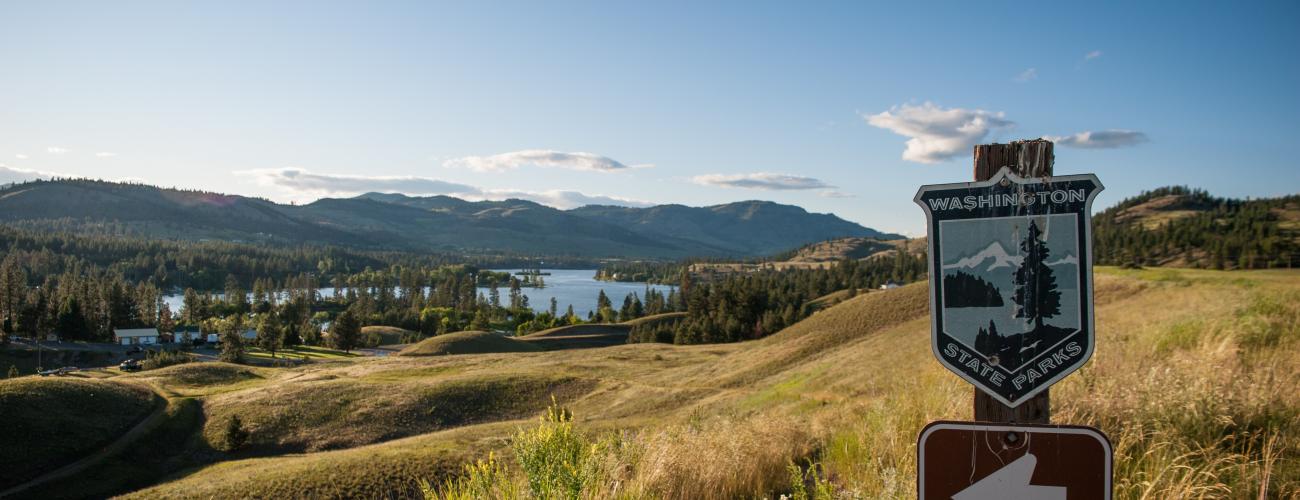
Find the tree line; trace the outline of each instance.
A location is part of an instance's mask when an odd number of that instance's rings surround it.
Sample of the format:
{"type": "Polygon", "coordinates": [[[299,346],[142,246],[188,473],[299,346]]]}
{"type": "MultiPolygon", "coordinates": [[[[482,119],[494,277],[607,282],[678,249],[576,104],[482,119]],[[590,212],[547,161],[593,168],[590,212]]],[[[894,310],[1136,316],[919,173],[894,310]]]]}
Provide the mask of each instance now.
{"type": "Polygon", "coordinates": [[[1097,214],[1093,220],[1094,257],[1097,264],[1129,266],[1152,266],[1169,264],[1210,269],[1244,269],[1289,268],[1300,265],[1300,251],[1295,219],[1300,217],[1300,195],[1263,199],[1238,200],[1211,196],[1207,191],[1182,186],[1158,188],[1125,200],[1097,214]],[[1163,206],[1139,213],[1140,205],[1161,199],[1163,206]]]}
{"type": "Polygon", "coordinates": [[[215,291],[223,289],[228,276],[233,276],[246,288],[259,278],[285,279],[302,274],[316,275],[324,284],[337,275],[349,275],[370,268],[375,269],[393,266],[432,268],[445,265],[470,264],[480,268],[501,268],[531,266],[541,258],[557,267],[596,267],[598,263],[589,259],[575,257],[518,255],[506,253],[460,254],[423,253],[355,249],[341,246],[316,244],[280,245],[218,241],[151,239],[136,235],[125,225],[107,223],[88,228],[80,221],[62,219],[50,221],[10,221],[0,226],[0,250],[6,257],[13,253],[37,285],[47,276],[59,275],[71,270],[100,270],[117,275],[132,283],[150,282],[164,290],[190,288],[215,291]]]}
{"type": "Polygon", "coordinates": [[[924,254],[909,253],[899,249],[889,257],[860,260],[844,260],[827,269],[804,269],[762,270],[747,274],[733,275],[714,282],[695,282],[687,271],[683,270],[679,287],[687,315],[679,321],[653,323],[633,328],[629,342],[660,342],[680,344],[718,343],[757,339],[779,331],[805,318],[814,311],[809,302],[830,293],[847,289],[853,295],[864,289],[874,289],[890,281],[904,283],[921,279],[927,274],[927,262],[924,254]]]}

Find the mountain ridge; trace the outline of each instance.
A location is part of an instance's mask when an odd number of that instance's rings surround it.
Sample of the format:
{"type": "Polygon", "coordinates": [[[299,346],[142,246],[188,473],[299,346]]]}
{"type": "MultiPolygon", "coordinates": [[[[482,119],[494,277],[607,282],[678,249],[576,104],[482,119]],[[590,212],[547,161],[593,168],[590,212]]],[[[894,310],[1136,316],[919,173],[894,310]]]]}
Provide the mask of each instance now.
{"type": "Polygon", "coordinates": [[[470,201],[448,196],[417,197],[394,193],[370,193],[348,198],[324,198],[305,204],[283,204],[248,196],[84,179],[61,179],[24,182],[0,187],[0,222],[44,229],[100,232],[107,225],[127,228],[131,234],[156,239],[200,240],[209,239],[280,244],[319,243],[402,251],[452,251],[602,257],[677,258],[704,256],[756,257],[790,249],[812,242],[843,237],[895,237],[828,214],[811,213],[800,207],[756,200],[701,207],[668,204],[642,208],[591,205],[565,211],[527,200],[470,201]]]}

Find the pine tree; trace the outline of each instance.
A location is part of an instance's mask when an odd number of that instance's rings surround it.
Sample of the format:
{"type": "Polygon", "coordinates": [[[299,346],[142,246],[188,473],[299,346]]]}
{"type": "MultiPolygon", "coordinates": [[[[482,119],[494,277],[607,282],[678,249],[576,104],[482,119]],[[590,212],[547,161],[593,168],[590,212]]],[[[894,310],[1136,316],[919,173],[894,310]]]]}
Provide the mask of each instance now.
{"type": "Polygon", "coordinates": [[[20,308],[26,295],[26,276],[13,253],[9,253],[0,265],[0,323],[0,345],[9,344],[10,336],[16,333],[16,322],[20,308]]]}
{"type": "Polygon", "coordinates": [[[1054,272],[1046,263],[1051,253],[1035,220],[1031,220],[1025,238],[1020,244],[1021,254],[1025,257],[1012,281],[1016,287],[1012,299],[1018,306],[1016,316],[1034,324],[1035,329],[1042,328],[1044,319],[1054,317],[1060,313],[1060,292],[1057,288],[1054,272]]]}
{"type": "Polygon", "coordinates": [[[165,335],[170,335],[174,333],[175,329],[175,320],[169,306],[165,302],[160,306],[157,324],[157,329],[160,334],[165,335]]]}
{"type": "Polygon", "coordinates": [[[238,415],[231,415],[227,421],[221,437],[221,447],[224,452],[233,452],[243,447],[246,443],[250,435],[243,425],[238,415]]]}
{"type": "Polygon", "coordinates": [[[269,352],[274,359],[277,352],[283,344],[284,331],[283,327],[276,314],[272,312],[263,313],[256,332],[256,340],[259,347],[269,352]]]}
{"type": "Polygon", "coordinates": [[[331,342],[335,348],[347,352],[356,347],[360,337],[361,329],[360,321],[351,308],[349,308],[340,313],[331,326],[330,333],[330,338],[331,342]]]}
{"type": "Polygon", "coordinates": [[[237,313],[246,313],[250,311],[250,306],[248,302],[248,298],[244,290],[240,285],[239,280],[232,274],[228,274],[225,281],[225,299],[226,303],[231,305],[237,313]]]}
{"type": "Polygon", "coordinates": [[[474,315],[469,326],[469,330],[480,330],[487,331],[490,327],[489,321],[484,313],[483,309],[478,309],[474,315]]]}
{"type": "Polygon", "coordinates": [[[244,354],[243,337],[242,339],[243,321],[242,316],[236,315],[223,323],[221,339],[222,347],[220,355],[221,361],[232,363],[242,363],[244,354]]]}

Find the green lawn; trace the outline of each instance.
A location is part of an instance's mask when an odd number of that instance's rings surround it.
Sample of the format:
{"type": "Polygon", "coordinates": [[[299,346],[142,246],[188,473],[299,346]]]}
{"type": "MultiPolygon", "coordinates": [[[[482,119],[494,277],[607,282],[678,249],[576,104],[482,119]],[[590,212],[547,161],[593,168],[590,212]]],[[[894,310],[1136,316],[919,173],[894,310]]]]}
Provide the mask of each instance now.
{"type": "MultiPolygon", "coordinates": [[[[274,359],[299,360],[325,360],[353,358],[363,356],[355,352],[350,352],[315,346],[295,346],[276,351],[274,359]]],[[[246,357],[261,360],[272,360],[270,352],[254,347],[246,351],[246,357]]]]}

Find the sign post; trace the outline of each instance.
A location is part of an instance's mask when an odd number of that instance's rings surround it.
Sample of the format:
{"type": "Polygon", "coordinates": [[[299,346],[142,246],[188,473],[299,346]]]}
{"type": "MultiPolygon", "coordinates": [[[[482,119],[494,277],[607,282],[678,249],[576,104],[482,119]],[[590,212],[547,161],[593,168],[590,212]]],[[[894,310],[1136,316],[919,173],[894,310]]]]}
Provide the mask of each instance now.
{"type": "Polygon", "coordinates": [[[1032,424],[1050,424],[1049,387],[1086,363],[1094,349],[1091,202],[1104,187],[1094,175],[1053,176],[1053,144],[1043,139],[974,147],[975,182],[922,186],[914,200],[927,214],[932,351],[941,364],[974,385],[974,422],[934,422],[918,438],[918,491],[920,497],[965,500],[1000,498],[1053,499],[1110,498],[1111,448],[1104,435],[1092,428],[1032,424]]]}
{"type": "MultiPolygon", "coordinates": [[[[980,182],[922,186],[914,200],[926,210],[929,224],[932,348],[939,362],[977,387],[976,420],[1007,417],[1007,421],[1047,423],[1049,414],[1046,397],[1024,414],[997,407],[1018,408],[1085,363],[1093,351],[1090,204],[1102,187],[1095,175],[1082,175],[1026,178],[1018,176],[1010,166],[1002,166],[991,178],[980,182]],[[998,404],[978,400],[985,393],[998,404]]],[[[1020,166],[1014,170],[1039,173],[1049,169],[1020,166]]]]}
{"type": "MultiPolygon", "coordinates": [[[[1047,177],[1052,175],[1054,166],[1054,145],[1051,141],[1039,140],[1035,141],[1023,141],[1010,144],[995,144],[977,145],[973,152],[974,164],[973,173],[975,182],[990,180],[1002,167],[1013,168],[1015,174],[1022,177],[1047,177]]],[[[1045,424],[1050,422],[1050,395],[1047,388],[1028,401],[1013,408],[1001,403],[975,386],[973,390],[973,406],[974,420],[994,422],[1017,422],[1045,424]]]]}

